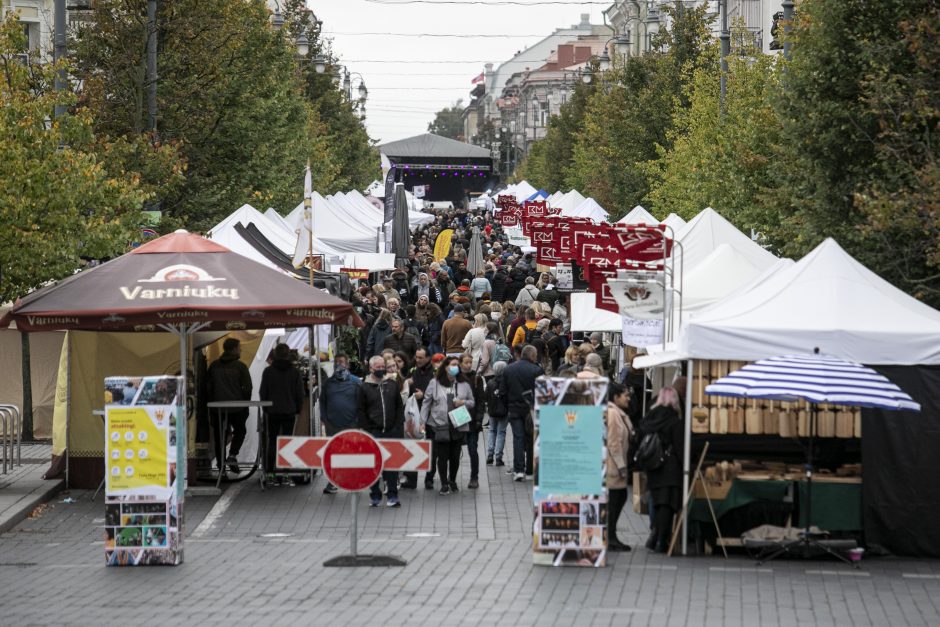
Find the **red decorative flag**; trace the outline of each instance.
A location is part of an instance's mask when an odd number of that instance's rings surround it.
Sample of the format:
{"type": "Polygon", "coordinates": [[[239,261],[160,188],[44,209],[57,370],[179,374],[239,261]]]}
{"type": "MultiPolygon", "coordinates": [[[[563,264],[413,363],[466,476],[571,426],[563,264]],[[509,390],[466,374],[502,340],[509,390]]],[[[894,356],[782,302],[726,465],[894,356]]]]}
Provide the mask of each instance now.
{"type": "Polygon", "coordinates": [[[481,72],[478,76],[473,79],[472,78],[471,84],[476,84],[483,81],[484,79],[484,73],[481,72]]]}

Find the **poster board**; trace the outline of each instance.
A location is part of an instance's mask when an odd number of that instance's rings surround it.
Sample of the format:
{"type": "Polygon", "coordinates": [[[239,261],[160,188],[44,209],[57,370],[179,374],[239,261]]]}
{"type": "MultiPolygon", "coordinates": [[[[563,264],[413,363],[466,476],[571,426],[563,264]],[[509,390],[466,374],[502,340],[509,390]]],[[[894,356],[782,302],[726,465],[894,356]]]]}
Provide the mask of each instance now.
{"type": "Polygon", "coordinates": [[[536,565],[601,567],[606,565],[607,541],[607,511],[608,495],[605,477],[606,452],[604,418],[608,382],[606,378],[583,379],[538,377],[535,388],[534,453],[535,484],[533,490],[534,515],[533,561],[536,565]]]}
{"type": "Polygon", "coordinates": [[[106,377],[105,382],[105,521],[104,532],[106,565],[110,566],[177,565],[183,562],[182,539],[182,499],[178,497],[176,487],[177,450],[175,425],[181,402],[182,378],[173,376],[151,376],[147,377],[106,377]]]}

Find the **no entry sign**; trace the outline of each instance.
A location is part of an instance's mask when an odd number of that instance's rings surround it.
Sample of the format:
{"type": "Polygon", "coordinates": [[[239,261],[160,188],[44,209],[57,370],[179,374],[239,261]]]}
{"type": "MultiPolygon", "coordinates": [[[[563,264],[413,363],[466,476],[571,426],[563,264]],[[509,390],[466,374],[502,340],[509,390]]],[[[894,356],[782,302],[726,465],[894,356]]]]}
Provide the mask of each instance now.
{"type": "Polygon", "coordinates": [[[383,463],[382,452],[377,441],[367,433],[360,431],[346,431],[338,434],[330,439],[322,453],[324,471],[328,479],[340,489],[352,491],[362,490],[372,485],[378,478],[382,470],[383,463]]]}
{"type": "MultiPolygon", "coordinates": [[[[314,469],[325,468],[324,456],[327,446],[333,438],[301,436],[279,436],[277,440],[277,468],[286,469],[314,469]]],[[[431,443],[426,440],[389,439],[374,440],[377,444],[381,453],[382,463],[382,470],[393,471],[426,471],[430,470],[431,443]]],[[[345,431],[334,437],[357,433],[370,438],[367,433],[359,431],[345,431]]],[[[349,463],[354,460],[346,459],[343,463],[349,463]]]]}

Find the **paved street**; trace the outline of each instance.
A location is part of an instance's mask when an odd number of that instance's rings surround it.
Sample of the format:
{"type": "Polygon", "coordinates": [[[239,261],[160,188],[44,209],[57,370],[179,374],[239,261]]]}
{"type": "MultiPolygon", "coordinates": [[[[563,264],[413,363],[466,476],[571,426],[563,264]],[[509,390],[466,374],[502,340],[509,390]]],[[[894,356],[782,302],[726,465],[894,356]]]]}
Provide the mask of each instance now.
{"type": "MultiPolygon", "coordinates": [[[[552,569],[530,565],[530,484],[513,484],[500,468],[490,467],[479,491],[441,497],[433,490],[404,491],[401,510],[361,508],[361,552],[399,555],[409,562],[403,569],[324,569],[321,562],[348,549],[349,496],[322,496],[322,478],[311,487],[274,488],[262,493],[254,481],[230,486],[222,498],[188,499],[186,558],[184,566],[128,569],[105,568],[98,527],[103,523],[103,501],[91,502],[91,492],[73,492],[76,503],[62,503],[62,494],[40,513],[0,537],[0,623],[11,625],[67,625],[162,624],[324,624],[665,625],[936,625],[940,619],[940,562],[890,559],[868,560],[860,572],[830,561],[782,562],[758,569],[746,557],[668,559],[639,548],[628,554],[614,554],[605,569],[552,569]]],[[[642,544],[644,520],[631,514],[621,524],[620,535],[635,546],[642,544]]]]}

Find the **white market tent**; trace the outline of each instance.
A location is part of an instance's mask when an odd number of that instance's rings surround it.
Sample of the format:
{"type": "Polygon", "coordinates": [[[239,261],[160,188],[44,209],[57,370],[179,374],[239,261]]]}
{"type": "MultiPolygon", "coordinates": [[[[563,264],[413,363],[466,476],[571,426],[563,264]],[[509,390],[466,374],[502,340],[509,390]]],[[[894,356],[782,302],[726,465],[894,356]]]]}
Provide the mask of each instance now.
{"type": "Polygon", "coordinates": [[[556,203],[564,196],[564,193],[559,190],[552,194],[546,199],[549,206],[556,207],[556,203]]]}
{"type": "Polygon", "coordinates": [[[762,247],[709,207],[705,209],[696,216],[680,231],[676,235],[676,239],[681,243],[683,272],[688,273],[723,243],[730,244],[753,264],[762,270],[772,265],[777,259],[774,255],[762,247]]]}
{"type": "Polygon", "coordinates": [[[273,222],[259,211],[249,204],[244,204],[208,231],[207,236],[211,239],[227,246],[227,242],[233,237],[241,238],[235,230],[235,226],[240,223],[246,226],[253,224],[261,233],[266,238],[279,249],[286,254],[292,254],[296,237],[289,228],[285,228],[281,224],[273,222]]]}
{"type": "Polygon", "coordinates": [[[595,331],[620,333],[623,329],[623,321],[621,315],[595,307],[595,294],[587,292],[583,293],[574,292],[570,294],[570,327],[571,331],[591,332],[595,331]]]}
{"type": "Polygon", "coordinates": [[[609,215],[607,211],[592,198],[589,197],[574,209],[569,212],[562,211],[561,215],[573,217],[588,218],[597,223],[606,221],[609,215]]]}
{"type": "Polygon", "coordinates": [[[634,225],[638,224],[655,225],[660,223],[653,215],[640,205],[637,205],[621,219],[616,222],[619,224],[627,224],[634,225]]]}
{"type": "Polygon", "coordinates": [[[566,216],[565,211],[571,212],[587,199],[576,190],[573,189],[564,194],[557,200],[551,206],[561,210],[562,214],[566,216]]]}
{"type": "Polygon", "coordinates": [[[872,365],[940,365],[940,312],[902,292],[855,260],[830,237],[798,262],[777,272],[766,281],[741,294],[727,299],[692,318],[684,325],[677,343],[681,358],[753,360],[789,353],[811,353],[818,347],[821,353],[872,365]]]}
{"type": "Polygon", "coordinates": [[[526,181],[522,181],[514,186],[513,193],[515,195],[517,202],[522,203],[538,191],[538,190],[526,181]]]}
{"type": "Polygon", "coordinates": [[[295,229],[286,219],[286,218],[273,208],[268,208],[263,215],[271,222],[281,228],[281,230],[296,237],[295,229]]]}
{"type": "MultiPolygon", "coordinates": [[[[357,190],[353,190],[344,194],[348,200],[374,212],[377,212],[380,217],[384,219],[384,208],[380,209],[371,203],[357,190]]],[[[409,227],[413,229],[423,225],[432,223],[436,217],[432,214],[414,210],[409,208],[409,227]]],[[[413,197],[406,189],[406,197],[409,197],[409,206],[413,205],[412,201],[413,197]]]]}
{"type": "Polygon", "coordinates": [[[685,288],[682,295],[683,316],[703,309],[725,298],[751,282],[766,269],[757,266],[731,244],[722,244],[684,276],[683,284],[685,288]]]}
{"type": "MultiPolygon", "coordinates": [[[[355,215],[351,215],[341,207],[314,191],[312,208],[313,232],[316,238],[324,244],[340,253],[355,252],[376,252],[379,239],[377,228],[368,226],[355,215]]],[[[308,226],[303,218],[304,210],[302,202],[285,219],[302,232],[296,244],[295,254],[303,249],[302,257],[306,253],[308,226]]]]}
{"type": "Polygon", "coordinates": [[[670,227],[673,229],[673,234],[678,234],[681,229],[686,226],[687,222],[675,213],[671,213],[660,223],[670,227]]]}

